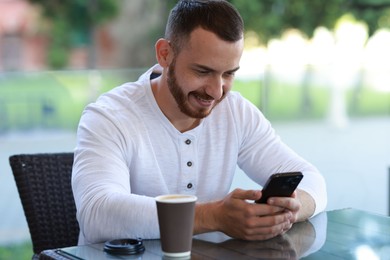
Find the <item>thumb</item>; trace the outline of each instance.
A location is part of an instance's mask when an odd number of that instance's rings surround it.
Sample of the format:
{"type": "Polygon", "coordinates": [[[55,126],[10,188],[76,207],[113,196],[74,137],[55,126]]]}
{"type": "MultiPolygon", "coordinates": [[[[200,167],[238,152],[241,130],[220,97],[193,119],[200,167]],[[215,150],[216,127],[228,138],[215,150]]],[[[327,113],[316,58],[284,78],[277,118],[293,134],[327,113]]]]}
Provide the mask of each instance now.
{"type": "Polygon", "coordinates": [[[232,194],[232,198],[244,200],[256,200],[260,199],[261,195],[261,191],[259,190],[249,190],[235,189],[232,194]]]}

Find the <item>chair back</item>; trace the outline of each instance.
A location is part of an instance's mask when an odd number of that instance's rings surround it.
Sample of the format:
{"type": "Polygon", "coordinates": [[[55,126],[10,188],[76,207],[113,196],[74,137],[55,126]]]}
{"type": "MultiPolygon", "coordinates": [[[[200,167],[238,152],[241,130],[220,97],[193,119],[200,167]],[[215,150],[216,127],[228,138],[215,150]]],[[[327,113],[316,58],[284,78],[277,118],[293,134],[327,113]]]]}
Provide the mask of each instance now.
{"type": "Polygon", "coordinates": [[[13,155],[9,159],[30,232],[34,253],[37,254],[44,250],[77,245],[79,232],[79,226],[76,217],[76,209],[73,195],[71,187],[71,176],[73,161],[73,153],[47,153],[43,154],[27,154],[13,155]]]}

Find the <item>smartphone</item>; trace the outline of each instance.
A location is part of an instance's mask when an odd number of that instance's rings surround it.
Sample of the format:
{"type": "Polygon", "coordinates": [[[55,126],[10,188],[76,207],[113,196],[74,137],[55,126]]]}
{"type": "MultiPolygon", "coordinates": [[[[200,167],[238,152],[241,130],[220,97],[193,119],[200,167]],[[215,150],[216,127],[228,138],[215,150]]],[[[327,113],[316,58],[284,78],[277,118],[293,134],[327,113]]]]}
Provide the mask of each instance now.
{"type": "Polygon", "coordinates": [[[295,190],[302,179],[304,175],[300,172],[287,172],[285,173],[277,173],[270,176],[270,177],[264,186],[262,192],[262,197],[255,203],[266,203],[270,197],[290,197],[295,190]]]}

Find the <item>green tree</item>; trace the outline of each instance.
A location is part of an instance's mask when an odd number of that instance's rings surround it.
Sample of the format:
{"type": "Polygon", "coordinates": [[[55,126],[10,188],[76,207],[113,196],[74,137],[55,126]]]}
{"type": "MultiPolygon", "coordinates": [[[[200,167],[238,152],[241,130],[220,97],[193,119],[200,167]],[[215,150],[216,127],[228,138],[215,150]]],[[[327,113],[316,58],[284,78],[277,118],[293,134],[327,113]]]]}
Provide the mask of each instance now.
{"type": "Polygon", "coordinates": [[[115,16],[118,10],[118,3],[121,1],[113,0],[28,0],[32,3],[40,6],[43,12],[43,14],[50,23],[50,30],[49,32],[50,44],[48,52],[48,63],[53,68],[63,68],[67,63],[69,49],[73,46],[82,45],[89,45],[93,44],[92,39],[93,33],[95,26],[115,16]]]}
{"type": "Polygon", "coordinates": [[[350,13],[358,20],[364,21],[367,25],[371,36],[378,28],[390,28],[390,0],[309,0],[254,0],[250,1],[234,0],[229,1],[235,5],[240,12],[245,22],[246,30],[255,32],[265,44],[272,38],[280,36],[286,29],[294,28],[298,29],[311,38],[315,29],[321,25],[329,29],[333,29],[338,19],[345,14],[350,13]]]}

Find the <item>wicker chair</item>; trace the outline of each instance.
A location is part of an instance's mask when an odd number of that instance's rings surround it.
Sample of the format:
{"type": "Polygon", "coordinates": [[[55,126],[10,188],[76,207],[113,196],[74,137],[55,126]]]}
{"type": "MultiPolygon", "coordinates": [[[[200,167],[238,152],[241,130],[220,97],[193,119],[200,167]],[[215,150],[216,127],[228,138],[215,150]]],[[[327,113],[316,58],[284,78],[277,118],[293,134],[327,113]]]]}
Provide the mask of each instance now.
{"type": "Polygon", "coordinates": [[[44,250],[77,245],[78,240],[79,228],[76,218],[76,209],[71,187],[71,174],[73,162],[73,153],[48,153],[44,154],[23,154],[10,156],[9,160],[13,173],[29,228],[34,252],[33,259],[37,258],[40,252],[44,250]]]}

